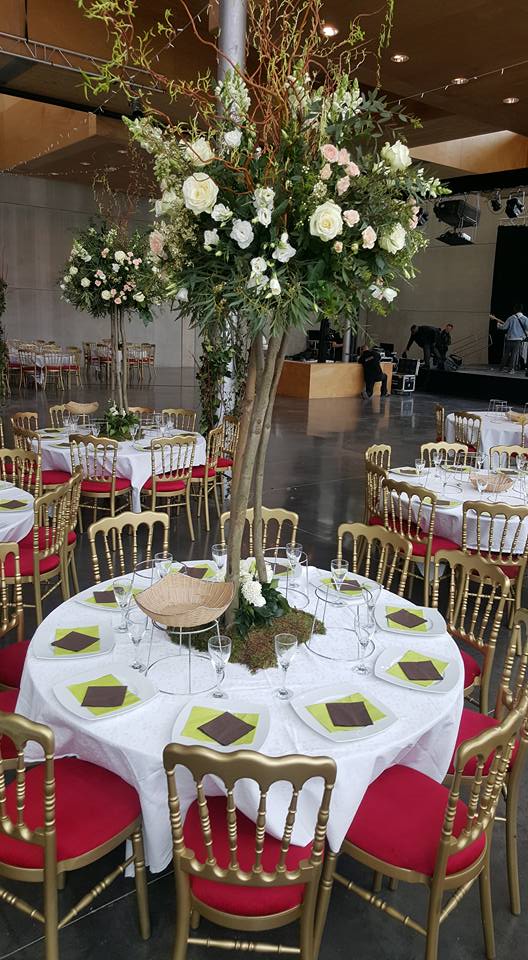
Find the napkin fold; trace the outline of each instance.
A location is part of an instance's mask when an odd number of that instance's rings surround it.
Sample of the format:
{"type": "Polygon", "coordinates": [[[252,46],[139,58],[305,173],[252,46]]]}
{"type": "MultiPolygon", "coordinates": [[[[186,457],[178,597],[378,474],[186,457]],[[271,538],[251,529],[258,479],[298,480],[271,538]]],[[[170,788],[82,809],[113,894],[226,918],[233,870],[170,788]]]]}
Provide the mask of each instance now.
{"type": "Polygon", "coordinates": [[[77,653],[96,652],[101,649],[100,645],[99,626],[92,626],[90,627],[83,627],[78,630],[66,628],[55,630],[55,639],[51,643],[56,656],[72,655],[77,653]]]}
{"type": "MultiPolygon", "coordinates": [[[[86,707],[94,716],[98,716],[107,714],[114,713],[123,708],[141,702],[141,698],[133,693],[125,687],[125,694],[119,703],[96,704],[84,703],[85,698],[89,688],[91,689],[90,700],[94,697],[93,688],[103,688],[106,692],[110,688],[115,687],[120,688],[121,693],[117,694],[116,699],[120,699],[123,685],[118,678],[110,674],[91,680],[69,685],[68,688],[78,702],[86,707]]],[[[105,695],[107,699],[111,699],[112,695],[107,693],[105,695]]]]}
{"type": "MultiPolygon", "coordinates": [[[[181,735],[206,744],[212,741],[223,743],[208,731],[208,724],[227,714],[245,725],[243,729],[239,727],[238,737],[235,736],[236,731],[231,727],[234,738],[221,745],[227,745],[234,743],[241,745],[253,743],[259,720],[259,713],[253,713],[249,714],[237,712],[230,713],[222,710],[197,705],[192,707],[181,735]]],[[[213,727],[213,734],[216,728],[213,727]]]]}
{"type": "Polygon", "coordinates": [[[0,509],[7,510],[19,510],[24,508],[28,508],[30,505],[27,501],[13,499],[7,500],[0,501],[0,509]]]}
{"type": "Polygon", "coordinates": [[[256,728],[255,726],[227,711],[200,725],[199,730],[209,738],[224,746],[230,745],[240,740],[242,736],[246,735],[256,728]]]}
{"type": "Polygon", "coordinates": [[[392,606],[386,608],[386,618],[390,626],[394,626],[398,629],[407,631],[411,630],[414,632],[425,632],[427,629],[427,621],[423,616],[423,610],[415,608],[400,608],[392,606]]]}
{"type": "Polygon", "coordinates": [[[409,649],[399,660],[388,669],[387,673],[399,679],[407,680],[418,686],[428,687],[442,679],[445,671],[448,665],[448,662],[425,655],[409,649]],[[439,676],[423,677],[416,676],[419,672],[418,664],[428,664],[432,666],[439,676]],[[402,667],[406,664],[411,664],[411,674],[414,673],[414,676],[409,676],[402,667]]]}
{"type": "Polygon", "coordinates": [[[365,696],[359,693],[353,693],[337,700],[313,704],[306,707],[313,717],[329,732],[336,732],[340,730],[350,730],[360,726],[373,725],[378,721],[385,718],[385,714],[371,703],[365,696]]]}

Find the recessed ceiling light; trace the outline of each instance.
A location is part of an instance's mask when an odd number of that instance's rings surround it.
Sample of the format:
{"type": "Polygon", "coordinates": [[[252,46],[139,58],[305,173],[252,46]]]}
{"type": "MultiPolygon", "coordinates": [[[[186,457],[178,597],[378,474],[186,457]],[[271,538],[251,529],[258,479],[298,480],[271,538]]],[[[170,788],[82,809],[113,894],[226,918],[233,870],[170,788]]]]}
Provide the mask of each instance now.
{"type": "Polygon", "coordinates": [[[468,83],[469,82],[468,78],[462,77],[456,77],[451,80],[451,84],[456,85],[463,85],[468,83]]]}
{"type": "Polygon", "coordinates": [[[391,56],[391,60],[396,63],[402,63],[406,62],[410,59],[408,55],[403,53],[396,53],[391,56]]]}
{"type": "Polygon", "coordinates": [[[334,25],[329,23],[325,23],[322,27],[322,32],[324,36],[329,37],[334,37],[339,33],[338,28],[334,25]]]}
{"type": "Polygon", "coordinates": [[[120,154],[126,154],[129,152],[125,149],[119,149],[117,152],[120,154]]]}
{"type": "Polygon", "coordinates": [[[91,165],[90,162],[86,161],[80,161],[80,165],[87,167],[91,165]]]}
{"type": "Polygon", "coordinates": [[[502,102],[509,105],[515,104],[519,102],[519,98],[517,97],[505,97],[502,102]]]}
{"type": "Polygon", "coordinates": [[[59,176],[59,173],[57,172],[50,172],[49,175],[52,176],[59,176]]]}

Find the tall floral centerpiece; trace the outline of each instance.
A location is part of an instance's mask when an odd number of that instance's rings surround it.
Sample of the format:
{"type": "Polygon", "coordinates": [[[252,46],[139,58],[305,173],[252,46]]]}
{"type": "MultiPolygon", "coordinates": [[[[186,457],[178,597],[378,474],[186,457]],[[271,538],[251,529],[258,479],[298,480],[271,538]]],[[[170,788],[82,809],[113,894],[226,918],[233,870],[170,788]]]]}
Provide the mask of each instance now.
{"type": "MultiPolygon", "coordinates": [[[[195,107],[196,115],[184,123],[174,123],[143,104],[145,116],[126,122],[132,138],[151,155],[161,194],[156,204],[157,222],[150,238],[151,250],[175,300],[204,338],[216,343],[231,325],[245,332],[249,358],[232,492],[228,568],[230,577],[239,584],[241,546],[246,509],[251,498],[255,509],[255,555],[260,583],[267,583],[260,524],[265,461],[275,396],[285,353],[288,333],[293,327],[303,331],[325,316],[339,330],[356,326],[360,306],[387,313],[401,285],[414,277],[413,258],[426,242],[417,228],[417,211],[424,198],[437,196],[441,185],[413,164],[402,132],[408,120],[376,91],[362,92],[353,71],[368,46],[357,22],[343,42],[324,36],[320,0],[250,0],[248,5],[247,70],[232,62],[221,82],[206,74],[193,81],[164,78],[156,69],[154,35],[169,43],[178,37],[170,10],[146,37],[134,33],[135,0],[77,0],[90,17],[103,20],[114,37],[113,58],[92,86],[99,92],[118,80],[135,97],[125,67],[142,66],[167,93],[167,99],[195,107]]],[[[222,57],[221,36],[216,46],[190,18],[195,35],[222,57]]]]}
{"type": "Polygon", "coordinates": [[[128,412],[126,318],[136,312],[146,325],[152,321],[152,309],[163,299],[163,288],[156,259],[151,254],[148,236],[138,231],[130,235],[116,227],[104,223],[92,225],[81,232],[75,239],[60,282],[62,299],[95,317],[110,317],[112,362],[112,398],[121,414],[128,412]]]}
{"type": "Polygon", "coordinates": [[[0,273],[0,401],[4,400],[5,396],[9,391],[9,373],[8,368],[9,358],[4,329],[1,319],[6,309],[7,291],[7,282],[4,276],[0,273]]]}

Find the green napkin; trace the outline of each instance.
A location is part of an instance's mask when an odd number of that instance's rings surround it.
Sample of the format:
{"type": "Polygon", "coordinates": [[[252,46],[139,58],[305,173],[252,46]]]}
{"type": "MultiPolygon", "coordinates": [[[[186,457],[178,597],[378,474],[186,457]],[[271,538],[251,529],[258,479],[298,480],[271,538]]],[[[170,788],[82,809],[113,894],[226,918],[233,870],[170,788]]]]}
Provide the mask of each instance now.
{"type": "MultiPolygon", "coordinates": [[[[332,578],[328,577],[321,580],[322,584],[329,587],[337,592],[343,593],[343,595],[351,597],[359,597],[362,593],[362,589],[337,591],[337,588],[332,578]]],[[[346,584],[348,579],[355,579],[355,577],[351,578],[345,578],[344,584],[346,584]]]]}
{"type": "MultiPolygon", "coordinates": [[[[408,650],[404,655],[399,657],[399,661],[409,661],[413,662],[418,661],[431,661],[439,673],[443,675],[448,663],[414,651],[408,650]]],[[[387,670],[388,674],[421,687],[427,687],[438,681],[428,680],[411,680],[404,674],[398,662],[387,670]]]]}
{"type": "MultiPolygon", "coordinates": [[[[428,631],[428,623],[421,624],[411,627],[406,626],[393,621],[388,621],[391,629],[401,630],[403,632],[419,632],[423,633],[428,631]]],[[[387,606],[385,609],[388,620],[388,615],[395,613],[404,608],[399,606],[387,606]]],[[[423,609],[412,607],[404,607],[417,616],[424,618],[424,614],[423,609]]]]}
{"type": "MultiPolygon", "coordinates": [[[[68,688],[79,703],[82,703],[88,688],[94,686],[122,686],[122,681],[118,680],[115,676],[109,674],[99,678],[71,685],[68,688]]],[[[86,707],[93,715],[97,716],[116,712],[133,704],[141,702],[140,698],[129,690],[126,695],[124,701],[120,706],[114,707],[86,707]]]]}
{"type": "MultiPolygon", "coordinates": [[[[360,729],[355,727],[334,726],[327,710],[326,702],[311,705],[306,708],[319,723],[329,732],[333,733],[341,730],[360,729]]],[[[374,723],[385,718],[384,714],[362,695],[358,693],[356,693],[331,701],[338,703],[345,702],[362,702],[371,718],[374,723]]]]}
{"type": "MultiPolygon", "coordinates": [[[[105,609],[116,610],[120,609],[119,604],[115,601],[108,603],[97,603],[93,596],[90,596],[83,598],[84,602],[91,603],[89,604],[93,605],[98,608],[105,609]]],[[[134,597],[143,592],[141,588],[136,588],[131,592],[134,597]]]]}
{"type": "MultiPolygon", "coordinates": [[[[181,732],[183,736],[209,744],[213,743],[218,746],[217,742],[205,734],[197,728],[221,715],[225,712],[225,708],[216,709],[194,706],[191,710],[184,728],[181,732]]],[[[233,716],[247,723],[254,725],[255,729],[252,730],[238,740],[234,741],[233,745],[252,744],[254,739],[258,725],[259,715],[255,714],[237,713],[233,712],[233,716]]]]}
{"type": "MultiPolygon", "coordinates": [[[[60,628],[55,631],[55,640],[60,640],[73,630],[77,630],[88,636],[94,636],[94,643],[84,648],[81,652],[83,654],[101,651],[100,642],[99,626],[90,626],[88,627],[76,627],[60,628]]],[[[54,656],[78,656],[77,651],[68,650],[53,646],[54,656]]]]}

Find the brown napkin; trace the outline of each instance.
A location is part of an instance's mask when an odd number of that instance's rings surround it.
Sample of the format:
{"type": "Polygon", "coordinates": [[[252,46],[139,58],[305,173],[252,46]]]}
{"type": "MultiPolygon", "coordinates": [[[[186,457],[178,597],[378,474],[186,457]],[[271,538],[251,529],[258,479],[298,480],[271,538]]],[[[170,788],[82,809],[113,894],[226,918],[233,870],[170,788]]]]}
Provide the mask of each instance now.
{"type": "Polygon", "coordinates": [[[94,601],[101,604],[114,603],[116,602],[115,594],[113,590],[101,590],[99,591],[94,591],[93,594],[94,601]]]}
{"type": "Polygon", "coordinates": [[[128,690],[127,686],[89,686],[82,701],[82,706],[89,707],[114,707],[121,706],[125,699],[128,690]]]}
{"type": "Polygon", "coordinates": [[[405,627],[412,628],[428,622],[426,619],[419,616],[406,609],[401,609],[399,610],[387,615],[387,619],[405,627]]]}
{"type": "Polygon", "coordinates": [[[222,714],[207,722],[197,728],[207,736],[224,746],[230,745],[255,728],[255,726],[244,721],[227,711],[222,714]]]}
{"type": "Polygon", "coordinates": [[[356,580],[344,580],[340,588],[340,592],[357,592],[358,590],[362,590],[362,585],[356,580]]]}
{"type": "Polygon", "coordinates": [[[184,566],[181,572],[185,575],[191,577],[198,579],[203,579],[206,575],[209,569],[202,567],[190,567],[184,566]]]}
{"type": "Polygon", "coordinates": [[[431,661],[401,661],[397,664],[409,680],[414,681],[422,681],[427,680],[434,681],[443,680],[443,675],[439,672],[431,661]]]}
{"type": "Polygon", "coordinates": [[[356,702],[337,702],[325,703],[331,720],[335,727],[356,727],[372,725],[373,722],[364,703],[360,701],[356,702]]]}
{"type": "Polygon", "coordinates": [[[79,652],[88,647],[93,645],[98,639],[99,637],[89,636],[79,631],[72,630],[61,638],[51,642],[51,647],[56,647],[74,652],[79,652]]]}
{"type": "Polygon", "coordinates": [[[271,565],[272,565],[274,574],[282,574],[288,572],[290,572],[291,568],[288,564],[288,566],[279,562],[274,561],[270,561],[271,565]]]}
{"type": "Polygon", "coordinates": [[[16,509],[25,506],[30,506],[26,501],[16,500],[14,499],[9,501],[1,501],[0,505],[2,509],[16,509]]]}

